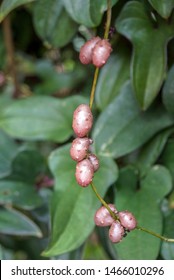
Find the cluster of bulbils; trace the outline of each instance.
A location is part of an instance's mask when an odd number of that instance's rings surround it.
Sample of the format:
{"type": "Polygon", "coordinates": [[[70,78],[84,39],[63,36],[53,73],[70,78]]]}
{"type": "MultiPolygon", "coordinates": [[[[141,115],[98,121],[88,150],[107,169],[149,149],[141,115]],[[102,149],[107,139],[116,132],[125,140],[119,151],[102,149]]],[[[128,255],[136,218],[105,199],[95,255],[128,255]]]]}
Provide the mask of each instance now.
{"type": "Polygon", "coordinates": [[[71,146],[70,151],[71,158],[77,162],[76,167],[75,177],[78,184],[83,187],[87,187],[92,181],[94,174],[98,169],[99,167],[99,161],[96,155],[90,152],[90,146],[93,142],[92,139],[88,138],[88,136],[87,136],[90,131],[92,127],[93,121],[93,116],[90,107],[86,104],[82,104],[78,106],[74,112],[73,117],[73,122],[72,126],[75,134],[76,134],[77,138],[74,139],[71,146]]]}
{"type": "Polygon", "coordinates": [[[100,68],[101,67],[106,63],[109,57],[112,50],[111,46],[108,40],[106,39],[101,39],[101,38],[97,36],[89,40],[81,47],[80,51],[79,58],[82,64],[88,64],[92,63],[95,66],[100,68]]]}
{"type": "MultiPolygon", "coordinates": [[[[70,155],[73,160],[77,162],[76,167],[75,177],[78,184],[83,187],[87,187],[92,182],[94,174],[99,168],[99,161],[96,155],[90,152],[90,145],[94,142],[88,136],[93,124],[93,116],[90,107],[86,104],[81,104],[75,109],[73,116],[73,120],[72,127],[76,136],[77,136],[73,141],[70,150],[70,155]]],[[[108,206],[114,214],[112,216],[105,206],[100,207],[95,213],[94,220],[96,225],[102,227],[110,226],[109,233],[109,237],[112,242],[117,243],[121,241],[124,236],[131,230],[135,229],[137,223],[135,218],[131,212],[125,211],[118,212],[114,204],[108,204],[108,206]]],[[[112,50],[110,43],[106,39],[102,39],[99,37],[95,37],[89,40],[81,47],[79,57],[80,61],[84,64],[88,64],[92,63],[95,67],[102,67],[107,61],[109,57],[112,50]]]]}
{"type": "MultiPolygon", "coordinates": [[[[75,133],[77,137],[72,143],[70,151],[71,158],[77,162],[76,168],[76,172],[75,174],[76,180],[80,186],[85,187],[89,185],[92,181],[94,174],[99,168],[99,163],[98,159],[95,154],[90,153],[89,149],[91,144],[93,143],[92,139],[88,138],[88,134],[92,128],[93,120],[93,116],[91,110],[89,106],[85,104],[81,104],[75,109],[73,117],[73,122],[72,126],[75,133]]],[[[94,37],[86,42],[81,48],[80,51],[79,58],[82,64],[89,64],[91,63],[97,67],[101,67],[105,64],[109,57],[112,50],[110,43],[106,39],[102,39],[99,37],[94,37]]]]}
{"type": "Polygon", "coordinates": [[[114,204],[108,204],[108,206],[113,213],[114,213],[115,219],[113,218],[108,210],[105,206],[101,206],[96,212],[94,218],[95,224],[100,227],[106,227],[110,226],[109,231],[109,238],[113,243],[117,243],[121,241],[123,237],[125,237],[129,231],[130,231],[136,228],[137,222],[133,214],[127,210],[118,212],[114,204]]]}

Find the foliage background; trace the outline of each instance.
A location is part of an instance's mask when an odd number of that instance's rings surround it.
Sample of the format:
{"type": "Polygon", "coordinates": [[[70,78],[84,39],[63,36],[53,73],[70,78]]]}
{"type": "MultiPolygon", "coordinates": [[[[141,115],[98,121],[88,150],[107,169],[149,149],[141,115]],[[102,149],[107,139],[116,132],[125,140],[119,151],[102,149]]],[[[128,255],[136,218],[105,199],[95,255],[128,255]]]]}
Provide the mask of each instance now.
{"type": "MultiPolygon", "coordinates": [[[[71,125],[73,111],[81,103],[88,103],[95,67],[81,65],[78,58],[80,48],[85,41],[96,35],[103,36],[107,5],[106,0],[12,0],[2,0],[0,10],[0,156],[0,259],[174,259],[174,244],[163,242],[147,233],[136,230],[132,232],[120,244],[114,245],[108,241],[108,229],[95,228],[93,215],[100,204],[90,187],[84,189],[77,186],[74,177],[75,163],[69,158],[69,146],[74,137],[71,125]]],[[[111,38],[113,52],[108,62],[100,71],[95,97],[95,105],[93,111],[95,120],[91,136],[94,140],[93,151],[100,157],[101,167],[93,179],[98,190],[108,203],[115,203],[120,210],[127,209],[133,212],[142,226],[174,239],[174,193],[173,189],[174,173],[174,86],[173,78],[174,72],[174,17],[173,13],[174,1],[157,0],[134,0],[126,1],[112,0],[112,25],[116,31],[111,38]]]]}

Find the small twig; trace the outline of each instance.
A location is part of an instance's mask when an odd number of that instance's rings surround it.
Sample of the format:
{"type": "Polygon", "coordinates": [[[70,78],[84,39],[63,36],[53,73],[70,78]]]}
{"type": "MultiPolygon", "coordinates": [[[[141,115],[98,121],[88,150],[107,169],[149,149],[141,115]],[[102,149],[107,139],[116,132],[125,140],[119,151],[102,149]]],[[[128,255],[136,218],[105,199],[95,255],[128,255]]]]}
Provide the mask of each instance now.
{"type": "Polygon", "coordinates": [[[2,23],[3,27],[4,38],[7,54],[7,68],[13,81],[14,85],[14,89],[13,98],[15,98],[19,97],[20,93],[20,86],[18,82],[17,75],[17,73],[15,63],[15,55],[13,39],[12,33],[11,26],[10,16],[8,15],[4,20],[2,23]]]}

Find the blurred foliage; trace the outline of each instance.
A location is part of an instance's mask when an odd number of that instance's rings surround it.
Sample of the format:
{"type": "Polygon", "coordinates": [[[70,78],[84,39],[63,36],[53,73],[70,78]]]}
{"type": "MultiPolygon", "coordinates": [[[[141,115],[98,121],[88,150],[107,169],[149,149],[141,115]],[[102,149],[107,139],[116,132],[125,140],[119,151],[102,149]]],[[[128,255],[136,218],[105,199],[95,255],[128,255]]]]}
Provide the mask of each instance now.
{"type": "MultiPolygon", "coordinates": [[[[13,1],[2,0],[0,8],[0,173],[0,259],[170,259],[174,260],[174,244],[166,243],[146,233],[136,230],[132,232],[119,244],[113,245],[108,239],[108,230],[104,228],[96,228],[93,219],[94,214],[100,204],[90,187],[85,189],[78,187],[74,179],[75,165],[69,156],[69,148],[74,136],[71,124],[74,109],[81,103],[88,103],[95,68],[91,65],[85,66],[79,62],[79,50],[85,41],[95,35],[103,36],[105,26],[107,5],[107,0],[17,0],[13,1]]],[[[116,203],[118,210],[127,209],[133,212],[141,226],[174,239],[174,85],[173,79],[174,71],[174,1],[136,0],[112,0],[112,34],[110,38],[113,50],[108,62],[100,71],[97,85],[93,112],[95,121],[91,135],[94,141],[92,149],[100,158],[100,169],[93,180],[99,192],[109,203],[116,203]]]]}

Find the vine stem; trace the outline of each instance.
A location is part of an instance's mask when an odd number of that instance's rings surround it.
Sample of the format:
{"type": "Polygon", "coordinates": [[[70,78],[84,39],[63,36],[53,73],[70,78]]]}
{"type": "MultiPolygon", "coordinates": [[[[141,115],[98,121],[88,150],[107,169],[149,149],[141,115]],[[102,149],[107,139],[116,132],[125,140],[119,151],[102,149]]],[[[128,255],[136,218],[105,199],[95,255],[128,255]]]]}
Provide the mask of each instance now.
{"type": "Polygon", "coordinates": [[[107,209],[114,220],[118,220],[118,218],[114,212],[112,211],[108,205],[100,195],[97,191],[97,190],[94,184],[93,183],[92,181],[91,186],[92,188],[97,197],[103,205],[107,209]]]}
{"type": "MultiPolygon", "coordinates": [[[[111,5],[111,0],[107,0],[107,14],[106,25],[104,35],[104,39],[108,39],[109,35],[109,31],[111,22],[111,16],[112,12],[111,5]]],[[[100,68],[96,67],[93,80],[91,92],[90,97],[89,106],[91,110],[92,108],[95,94],[96,86],[97,82],[99,73],[99,69],[100,68]]]]}
{"type": "Polygon", "coordinates": [[[174,242],[174,239],[168,238],[152,231],[143,227],[137,225],[136,229],[143,231],[152,235],[166,242],[174,242]]]}
{"type": "Polygon", "coordinates": [[[94,99],[96,86],[98,78],[99,73],[99,69],[98,66],[95,70],[93,82],[90,96],[90,100],[89,105],[90,109],[92,109],[92,107],[94,99]]]}
{"type": "Polygon", "coordinates": [[[107,0],[107,17],[105,31],[104,35],[104,39],[108,39],[110,26],[111,24],[112,11],[111,6],[111,0],[107,0]]]}
{"type": "MultiPolygon", "coordinates": [[[[119,220],[116,214],[112,211],[108,205],[100,195],[97,191],[96,187],[95,186],[92,181],[91,186],[95,194],[100,201],[106,209],[107,209],[114,220],[119,220]]],[[[162,240],[162,241],[174,243],[174,239],[168,238],[152,231],[143,227],[137,225],[136,228],[138,230],[140,230],[152,235],[162,240]]]]}
{"type": "MultiPolygon", "coordinates": [[[[111,216],[114,220],[119,220],[119,219],[115,213],[111,210],[109,206],[105,201],[100,195],[97,190],[93,182],[91,182],[91,186],[93,191],[101,203],[109,212],[111,216]]],[[[112,13],[111,4],[111,0],[107,0],[107,17],[105,31],[104,35],[104,39],[108,39],[110,26],[111,22],[111,11],[112,13]]],[[[91,110],[92,108],[92,107],[94,99],[96,86],[99,73],[99,68],[96,68],[95,70],[92,87],[90,97],[89,106],[91,110]]],[[[168,242],[174,242],[174,239],[168,238],[161,235],[138,225],[136,227],[137,230],[140,230],[159,238],[163,241],[168,242]]]]}

